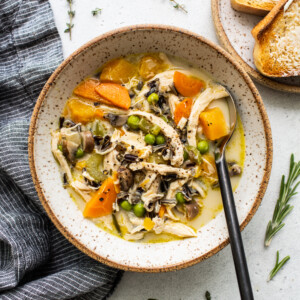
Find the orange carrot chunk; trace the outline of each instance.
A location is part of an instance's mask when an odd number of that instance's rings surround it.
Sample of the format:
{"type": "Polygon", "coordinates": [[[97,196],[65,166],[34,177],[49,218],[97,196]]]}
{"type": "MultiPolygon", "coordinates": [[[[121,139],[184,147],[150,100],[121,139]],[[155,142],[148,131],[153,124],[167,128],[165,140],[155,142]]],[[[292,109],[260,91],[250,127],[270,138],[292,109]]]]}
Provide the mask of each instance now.
{"type": "Polygon", "coordinates": [[[123,83],[127,83],[130,79],[131,78],[135,76],[137,72],[137,67],[129,62],[122,58],[118,58],[120,59],[115,59],[108,62],[104,67],[100,76],[101,83],[102,82],[106,82],[123,83]]]}
{"type": "Polygon", "coordinates": [[[80,123],[85,124],[89,122],[94,120],[96,118],[101,118],[103,117],[103,113],[101,109],[99,108],[95,108],[94,106],[87,103],[81,100],[74,98],[69,100],[66,107],[67,107],[67,113],[65,114],[69,114],[72,121],[76,123],[80,123]]]}
{"type": "Polygon", "coordinates": [[[73,121],[76,123],[81,123],[85,124],[94,119],[95,109],[95,107],[86,103],[85,102],[78,99],[70,99],[67,104],[71,119],[73,121]]]}
{"type": "Polygon", "coordinates": [[[113,210],[112,206],[116,199],[117,195],[115,188],[113,179],[111,178],[107,178],[102,184],[99,189],[94,195],[88,203],[87,203],[83,212],[83,216],[87,218],[95,218],[111,214],[113,210]]]}
{"type": "Polygon", "coordinates": [[[174,112],[174,120],[176,124],[177,125],[183,116],[185,119],[189,118],[191,112],[193,101],[191,98],[186,98],[178,104],[176,106],[174,112]]]}
{"type": "Polygon", "coordinates": [[[99,85],[100,83],[100,81],[96,79],[92,78],[89,78],[80,83],[74,90],[73,92],[76,96],[88,99],[99,102],[108,103],[105,99],[101,98],[101,96],[95,91],[95,87],[99,85]]]}
{"type": "Polygon", "coordinates": [[[164,215],[166,211],[166,207],[163,205],[161,205],[159,212],[159,217],[162,218],[163,218],[164,215]]]}
{"type": "Polygon", "coordinates": [[[201,126],[202,126],[204,135],[210,140],[216,140],[227,135],[229,133],[229,129],[227,125],[223,114],[220,108],[218,107],[213,107],[215,108],[207,109],[201,113],[199,119],[201,126]]]}
{"type": "Polygon", "coordinates": [[[102,97],[110,102],[110,104],[127,110],[130,106],[131,104],[131,100],[129,96],[128,90],[126,88],[119,84],[111,83],[102,83],[95,88],[95,89],[98,94],[102,97]]]}
{"type": "Polygon", "coordinates": [[[176,71],[175,72],[173,78],[174,83],[175,87],[180,94],[186,97],[192,97],[199,93],[201,90],[205,85],[203,81],[191,76],[188,76],[180,72],[176,71]]]}

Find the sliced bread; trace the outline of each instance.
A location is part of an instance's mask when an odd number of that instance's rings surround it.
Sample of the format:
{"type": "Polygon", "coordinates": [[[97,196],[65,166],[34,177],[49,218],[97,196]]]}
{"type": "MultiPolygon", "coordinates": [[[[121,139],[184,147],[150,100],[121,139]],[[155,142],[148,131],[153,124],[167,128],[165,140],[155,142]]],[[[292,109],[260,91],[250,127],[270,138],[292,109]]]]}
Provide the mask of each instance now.
{"type": "Polygon", "coordinates": [[[264,16],[277,4],[278,0],[231,0],[231,4],[232,6],[235,10],[251,14],[262,16],[264,16]]]}
{"type": "Polygon", "coordinates": [[[255,44],[253,54],[255,64],[258,70],[264,75],[270,77],[283,77],[300,76],[300,0],[280,0],[276,6],[271,11],[268,15],[253,28],[252,34],[255,39],[255,44]]]}

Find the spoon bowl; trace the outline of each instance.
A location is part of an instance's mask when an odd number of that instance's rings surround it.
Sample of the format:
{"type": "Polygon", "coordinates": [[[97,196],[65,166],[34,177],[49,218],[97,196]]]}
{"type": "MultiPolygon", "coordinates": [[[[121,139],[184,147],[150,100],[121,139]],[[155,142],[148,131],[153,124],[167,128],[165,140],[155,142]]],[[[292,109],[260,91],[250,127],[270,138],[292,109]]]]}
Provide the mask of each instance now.
{"type": "Polygon", "coordinates": [[[226,86],[222,85],[226,90],[228,94],[228,96],[224,99],[227,101],[229,113],[229,133],[218,142],[215,151],[215,156],[216,160],[221,158],[229,141],[231,138],[235,129],[237,120],[237,112],[234,98],[233,96],[226,86]]]}

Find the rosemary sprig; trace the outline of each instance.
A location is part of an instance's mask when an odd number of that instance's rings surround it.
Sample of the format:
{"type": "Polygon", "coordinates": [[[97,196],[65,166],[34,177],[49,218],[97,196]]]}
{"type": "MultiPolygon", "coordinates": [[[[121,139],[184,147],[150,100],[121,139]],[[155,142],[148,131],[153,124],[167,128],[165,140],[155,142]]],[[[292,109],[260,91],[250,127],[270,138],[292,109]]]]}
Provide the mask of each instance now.
{"type": "Polygon", "coordinates": [[[73,0],[67,0],[67,1],[69,8],[68,13],[69,19],[69,23],[66,23],[67,27],[64,32],[67,33],[69,33],[70,40],[72,40],[72,28],[74,27],[73,20],[74,16],[75,18],[75,11],[73,10],[72,9],[73,0]]]}
{"type": "Polygon", "coordinates": [[[294,159],[294,155],[292,153],[290,160],[290,167],[287,181],[286,183],[284,174],[282,177],[280,190],[279,197],[276,204],[273,215],[272,220],[270,220],[267,226],[265,237],[265,246],[269,246],[273,237],[285,224],[282,223],[285,217],[290,213],[294,206],[290,206],[288,203],[292,196],[297,194],[296,190],[300,182],[300,181],[294,184],[300,174],[300,161],[295,163],[294,159]]]}
{"type": "Polygon", "coordinates": [[[270,272],[268,281],[270,281],[284,265],[290,258],[290,256],[286,256],[286,257],[282,259],[283,260],[279,262],[279,251],[277,251],[276,256],[276,262],[274,267],[271,272],[270,272]]]}
{"type": "Polygon", "coordinates": [[[206,291],[205,295],[205,299],[207,300],[211,300],[211,295],[209,291],[206,291]]]}
{"type": "Polygon", "coordinates": [[[172,4],[175,9],[177,9],[181,10],[186,13],[188,13],[186,9],[185,9],[183,5],[179,4],[176,0],[169,0],[172,4]]]}
{"type": "Polygon", "coordinates": [[[90,12],[93,14],[91,15],[96,16],[101,13],[102,9],[98,8],[96,8],[90,12]]]}

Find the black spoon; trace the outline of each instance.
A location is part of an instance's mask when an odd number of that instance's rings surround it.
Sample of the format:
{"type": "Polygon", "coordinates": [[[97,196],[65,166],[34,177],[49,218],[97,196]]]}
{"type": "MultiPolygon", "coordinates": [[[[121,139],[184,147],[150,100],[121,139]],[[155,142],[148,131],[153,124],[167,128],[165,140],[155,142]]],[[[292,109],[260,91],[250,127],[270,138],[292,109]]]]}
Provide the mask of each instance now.
{"type": "Polygon", "coordinates": [[[233,97],[230,92],[226,89],[229,95],[226,99],[228,104],[230,121],[230,133],[220,141],[215,150],[215,159],[221,193],[228,230],[232,253],[239,287],[241,298],[243,300],[250,300],[254,299],[245,255],[239,224],[230,179],[225,158],[225,148],[232,135],[236,125],[237,115],[235,103],[233,97]]]}

